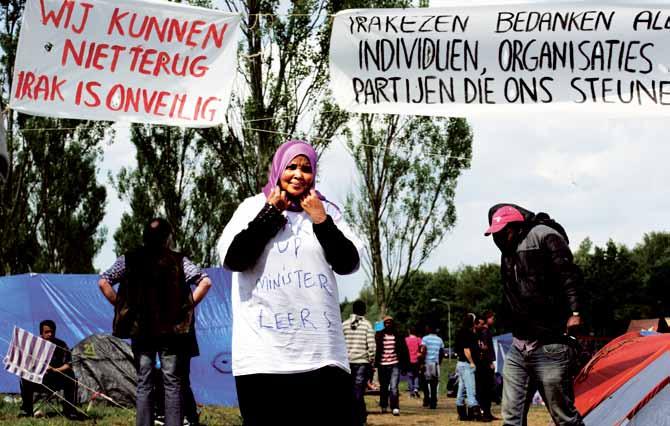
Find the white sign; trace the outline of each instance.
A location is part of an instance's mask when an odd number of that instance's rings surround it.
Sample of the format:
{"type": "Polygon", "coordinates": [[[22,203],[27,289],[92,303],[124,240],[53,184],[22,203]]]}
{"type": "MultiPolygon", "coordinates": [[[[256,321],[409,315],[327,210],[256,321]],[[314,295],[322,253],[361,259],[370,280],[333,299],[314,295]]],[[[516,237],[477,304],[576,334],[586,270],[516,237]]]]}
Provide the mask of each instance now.
{"type": "Polygon", "coordinates": [[[223,122],[230,97],[236,67],[237,37],[240,20],[239,15],[163,1],[119,0],[27,0],[25,9],[14,70],[10,107],[24,113],[62,118],[121,121],[200,127],[213,126],[223,122]]]}
{"type": "Polygon", "coordinates": [[[339,106],[353,112],[456,116],[484,113],[525,112],[596,112],[630,114],[670,114],[670,4],[642,3],[631,0],[610,3],[566,2],[477,6],[466,5],[445,8],[385,9],[350,10],[339,13],[334,20],[330,49],[331,88],[339,106]]]}

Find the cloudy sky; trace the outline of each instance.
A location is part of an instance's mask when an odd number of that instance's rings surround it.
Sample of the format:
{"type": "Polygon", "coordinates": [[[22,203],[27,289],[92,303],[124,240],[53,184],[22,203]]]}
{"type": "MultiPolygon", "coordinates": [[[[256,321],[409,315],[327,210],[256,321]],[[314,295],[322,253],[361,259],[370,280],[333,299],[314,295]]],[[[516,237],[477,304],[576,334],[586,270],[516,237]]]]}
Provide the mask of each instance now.
{"type": "MultiPolygon", "coordinates": [[[[547,211],[565,226],[571,238],[571,245],[574,250],[584,238],[589,237],[598,245],[603,245],[609,239],[632,246],[641,240],[644,232],[670,230],[667,222],[670,210],[667,186],[670,182],[670,145],[669,141],[670,120],[663,118],[608,118],[603,116],[547,115],[529,114],[496,118],[468,117],[474,134],[472,167],[460,178],[456,198],[458,222],[423,268],[431,271],[443,266],[453,269],[466,265],[497,261],[498,253],[491,241],[483,236],[488,207],[500,201],[514,202],[535,211],[547,211]]],[[[331,199],[342,204],[355,181],[352,161],[341,142],[336,139],[322,158],[320,166],[320,189],[331,199]]],[[[108,171],[116,172],[121,167],[134,165],[134,150],[127,138],[127,126],[121,126],[115,143],[106,147],[105,160],[98,176],[106,182],[108,171]]],[[[112,235],[118,226],[122,212],[129,207],[120,202],[112,187],[108,186],[107,214],[104,223],[109,231],[109,239],[95,260],[95,266],[102,271],[114,261],[112,235]]],[[[355,298],[367,278],[361,273],[341,279],[340,288],[341,297],[355,298]]],[[[432,5],[448,5],[454,1],[432,1],[432,5]]]]}

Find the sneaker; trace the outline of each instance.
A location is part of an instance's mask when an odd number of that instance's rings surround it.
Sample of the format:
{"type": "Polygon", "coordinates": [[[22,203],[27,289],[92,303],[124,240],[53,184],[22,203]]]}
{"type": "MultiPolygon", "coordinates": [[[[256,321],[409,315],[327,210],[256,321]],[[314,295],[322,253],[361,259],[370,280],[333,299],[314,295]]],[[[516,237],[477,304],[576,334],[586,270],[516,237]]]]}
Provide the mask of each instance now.
{"type": "Polygon", "coordinates": [[[381,413],[384,414],[385,414],[389,411],[388,410],[386,407],[382,407],[381,409],[381,413]]]}
{"type": "Polygon", "coordinates": [[[21,410],[18,415],[19,418],[29,417],[33,417],[34,416],[26,411],[22,410],[21,410]]]}
{"type": "Polygon", "coordinates": [[[397,408],[396,408],[392,410],[392,414],[395,416],[399,416],[400,412],[401,411],[397,408]]]}
{"type": "Polygon", "coordinates": [[[154,420],[154,426],[164,426],[165,424],[165,417],[163,416],[156,416],[154,420]]]}

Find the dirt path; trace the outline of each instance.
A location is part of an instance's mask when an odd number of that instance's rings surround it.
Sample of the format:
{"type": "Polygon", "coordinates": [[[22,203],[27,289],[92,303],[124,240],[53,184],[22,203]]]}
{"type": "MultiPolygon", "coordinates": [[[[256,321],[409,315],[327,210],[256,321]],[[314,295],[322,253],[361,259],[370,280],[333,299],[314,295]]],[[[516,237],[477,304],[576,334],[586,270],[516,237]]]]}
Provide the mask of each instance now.
{"type": "MultiPolygon", "coordinates": [[[[396,425],[411,426],[422,426],[433,425],[446,426],[455,425],[472,426],[476,424],[485,424],[499,426],[503,424],[500,420],[489,423],[458,422],[455,406],[455,399],[442,397],[438,403],[438,409],[432,410],[422,407],[422,401],[418,399],[411,399],[402,395],[400,401],[400,416],[394,416],[390,413],[381,414],[378,405],[378,397],[368,396],[366,400],[368,411],[368,426],[396,425]]],[[[545,426],[552,423],[545,407],[537,406],[530,409],[528,426],[545,426]]],[[[500,406],[494,404],[493,411],[494,416],[500,417],[500,406]]]]}

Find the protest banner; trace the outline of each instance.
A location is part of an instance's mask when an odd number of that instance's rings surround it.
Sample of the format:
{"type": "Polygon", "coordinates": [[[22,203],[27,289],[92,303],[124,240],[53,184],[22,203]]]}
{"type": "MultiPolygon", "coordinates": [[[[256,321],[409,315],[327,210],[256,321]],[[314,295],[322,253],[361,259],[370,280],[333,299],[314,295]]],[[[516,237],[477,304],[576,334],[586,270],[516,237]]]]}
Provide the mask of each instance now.
{"type": "Polygon", "coordinates": [[[343,11],[335,16],[330,45],[331,89],[340,107],[352,112],[455,116],[492,113],[553,112],[670,115],[670,4],[658,2],[615,1],[609,2],[514,2],[481,4],[459,3],[445,8],[367,9],[343,11]]]}
{"type": "Polygon", "coordinates": [[[224,121],[236,70],[237,38],[240,21],[240,15],[159,0],[27,0],[17,50],[9,107],[24,113],[62,118],[121,121],[201,127],[218,125],[224,121]]]}

